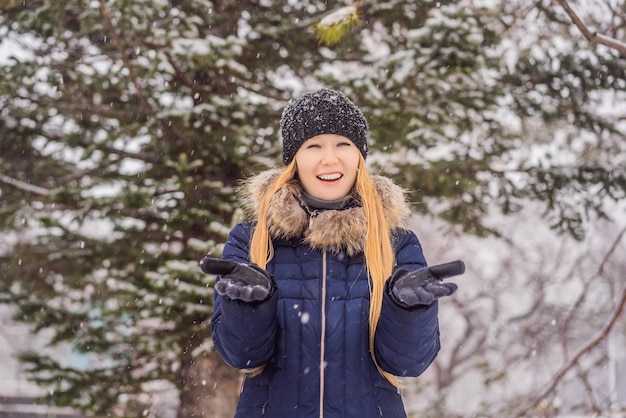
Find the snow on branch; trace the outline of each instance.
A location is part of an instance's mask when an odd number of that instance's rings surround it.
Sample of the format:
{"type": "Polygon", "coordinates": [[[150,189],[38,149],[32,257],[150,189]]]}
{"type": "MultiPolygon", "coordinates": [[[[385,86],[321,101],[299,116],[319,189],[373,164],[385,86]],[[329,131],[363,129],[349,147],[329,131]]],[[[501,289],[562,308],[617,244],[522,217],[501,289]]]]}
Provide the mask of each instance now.
{"type": "Polygon", "coordinates": [[[586,39],[593,44],[600,44],[616,50],[626,57],[626,43],[596,32],[592,32],[579,17],[569,4],[567,0],[555,0],[565,11],[571,20],[583,34],[586,39]]]}
{"type": "MultiPolygon", "coordinates": [[[[105,0],[100,0],[100,13],[103,19],[104,27],[107,34],[112,40],[120,60],[128,71],[130,81],[135,90],[135,94],[139,100],[144,110],[149,114],[155,115],[159,112],[148,95],[141,86],[142,84],[140,78],[137,74],[133,65],[126,54],[127,47],[122,38],[124,35],[117,32],[115,23],[112,18],[105,0]]],[[[167,132],[179,139],[184,140],[185,136],[175,126],[164,123],[162,120],[158,120],[160,126],[167,132]]]]}
{"type": "Polygon", "coordinates": [[[316,36],[319,43],[329,46],[333,46],[346,36],[353,27],[361,23],[357,7],[353,6],[346,6],[332,12],[318,22],[315,26],[316,36]]]}

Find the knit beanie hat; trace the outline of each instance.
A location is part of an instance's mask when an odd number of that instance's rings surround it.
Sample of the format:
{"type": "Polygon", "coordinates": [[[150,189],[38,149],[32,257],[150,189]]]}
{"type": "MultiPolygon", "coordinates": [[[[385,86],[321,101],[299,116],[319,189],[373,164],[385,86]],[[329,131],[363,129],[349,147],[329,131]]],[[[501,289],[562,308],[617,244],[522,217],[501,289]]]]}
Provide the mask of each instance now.
{"type": "Polygon", "coordinates": [[[280,123],[280,128],[283,144],[283,161],[286,166],[292,161],[300,147],[305,141],[315,136],[323,134],[334,134],[344,136],[353,142],[365,158],[367,154],[367,144],[368,124],[362,112],[353,102],[340,92],[324,88],[319,90],[307,93],[292,101],[284,110],[280,123]]]}

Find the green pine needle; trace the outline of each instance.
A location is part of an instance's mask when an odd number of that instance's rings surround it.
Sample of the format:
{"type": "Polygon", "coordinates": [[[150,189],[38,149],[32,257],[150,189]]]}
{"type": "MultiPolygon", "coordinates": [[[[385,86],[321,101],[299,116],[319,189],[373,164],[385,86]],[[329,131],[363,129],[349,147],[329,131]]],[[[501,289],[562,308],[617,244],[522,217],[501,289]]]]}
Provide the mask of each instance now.
{"type": "Polygon", "coordinates": [[[361,23],[357,8],[353,6],[349,6],[341,8],[325,17],[315,25],[316,38],[319,43],[328,46],[332,46],[338,43],[350,32],[352,28],[361,23]]]}

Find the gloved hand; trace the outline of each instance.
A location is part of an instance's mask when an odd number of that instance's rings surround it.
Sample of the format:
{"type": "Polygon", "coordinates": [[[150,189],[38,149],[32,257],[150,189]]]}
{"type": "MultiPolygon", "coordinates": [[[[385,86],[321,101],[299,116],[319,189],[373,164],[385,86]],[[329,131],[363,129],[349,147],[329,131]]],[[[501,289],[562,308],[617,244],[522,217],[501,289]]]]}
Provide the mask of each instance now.
{"type": "Polygon", "coordinates": [[[264,270],[254,264],[245,264],[217,258],[206,257],[201,260],[200,264],[202,271],[208,274],[221,275],[220,280],[215,284],[214,288],[221,296],[227,296],[231,299],[247,302],[257,302],[266,300],[273,292],[274,283],[269,274],[264,270]]]}
{"type": "Polygon", "coordinates": [[[456,290],[458,286],[454,283],[443,283],[441,279],[463,274],[465,270],[465,266],[462,260],[456,260],[456,261],[428,267],[413,271],[402,269],[395,271],[389,281],[389,292],[392,299],[399,305],[406,308],[411,308],[420,305],[430,305],[440,297],[452,295],[456,290]]]}

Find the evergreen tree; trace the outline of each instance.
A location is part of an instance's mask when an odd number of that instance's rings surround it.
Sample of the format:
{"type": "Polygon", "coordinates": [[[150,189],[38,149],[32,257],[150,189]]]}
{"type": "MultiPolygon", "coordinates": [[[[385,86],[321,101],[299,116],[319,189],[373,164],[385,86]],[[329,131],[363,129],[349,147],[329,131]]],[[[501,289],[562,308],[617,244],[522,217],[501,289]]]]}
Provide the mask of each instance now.
{"type": "MultiPolygon", "coordinates": [[[[623,159],[625,128],[604,119],[596,106],[606,94],[624,97],[624,60],[609,51],[593,51],[577,42],[559,51],[548,42],[511,49],[521,27],[512,5],[480,9],[468,1],[367,1],[337,17],[340,1],[257,2],[192,0],[98,1],[10,0],[0,5],[0,40],[13,54],[1,64],[4,76],[0,88],[0,228],[7,239],[0,263],[0,302],[16,306],[16,319],[32,325],[34,331],[51,330],[51,346],[66,346],[90,359],[88,366],[67,363],[45,352],[26,352],[23,357],[34,380],[50,388],[53,400],[98,414],[137,416],[155,407],[148,396],[158,387],[174,387],[180,394],[178,416],[230,416],[237,394],[238,375],[221,363],[209,346],[212,280],[198,272],[197,261],[206,253],[218,254],[230,227],[241,217],[233,194],[239,180],[252,172],[279,162],[278,125],[281,109],[294,94],[323,85],[342,89],[362,108],[370,121],[372,144],[371,161],[408,187],[422,212],[437,215],[475,234],[489,232],[488,213],[495,205],[510,213],[525,199],[542,200],[555,225],[580,237],[585,216],[604,215],[604,198],[622,199],[626,188],[623,159]],[[567,151],[568,160],[554,158],[554,154],[567,151]]],[[[556,33],[566,33],[569,23],[555,16],[547,6],[536,8],[536,19],[550,24],[556,33]]]]}

